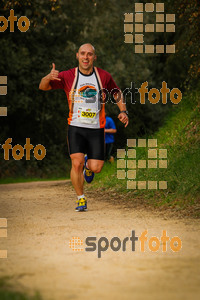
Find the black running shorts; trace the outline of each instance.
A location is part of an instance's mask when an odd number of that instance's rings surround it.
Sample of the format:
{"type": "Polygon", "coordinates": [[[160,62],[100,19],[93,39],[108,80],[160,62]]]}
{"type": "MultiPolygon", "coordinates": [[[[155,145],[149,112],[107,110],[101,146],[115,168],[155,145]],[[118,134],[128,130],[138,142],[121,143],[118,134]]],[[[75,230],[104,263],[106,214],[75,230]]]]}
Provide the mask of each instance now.
{"type": "Polygon", "coordinates": [[[89,160],[90,159],[104,160],[104,128],[96,129],[86,128],[68,125],[68,142],[69,154],[80,153],[87,154],[89,160]]]}

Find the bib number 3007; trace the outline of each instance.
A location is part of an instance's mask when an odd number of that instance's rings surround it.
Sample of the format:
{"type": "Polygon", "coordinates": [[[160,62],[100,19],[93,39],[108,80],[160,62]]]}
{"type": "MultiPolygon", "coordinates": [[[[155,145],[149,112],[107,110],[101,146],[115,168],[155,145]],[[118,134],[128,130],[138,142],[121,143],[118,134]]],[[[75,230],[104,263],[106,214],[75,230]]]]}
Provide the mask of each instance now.
{"type": "Polygon", "coordinates": [[[96,114],[95,112],[90,112],[82,111],[81,113],[81,117],[88,118],[93,118],[97,115],[96,114]]]}
{"type": "Polygon", "coordinates": [[[97,113],[93,111],[94,112],[90,111],[81,111],[80,115],[79,120],[81,123],[90,124],[97,124],[97,113]]]}

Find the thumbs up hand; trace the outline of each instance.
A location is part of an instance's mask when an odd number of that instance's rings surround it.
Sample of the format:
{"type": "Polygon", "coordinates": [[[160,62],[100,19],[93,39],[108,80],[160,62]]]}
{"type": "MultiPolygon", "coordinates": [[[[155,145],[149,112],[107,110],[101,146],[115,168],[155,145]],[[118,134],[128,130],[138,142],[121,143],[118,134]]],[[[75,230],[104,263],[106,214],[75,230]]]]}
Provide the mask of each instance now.
{"type": "Polygon", "coordinates": [[[50,73],[50,80],[54,80],[61,81],[61,80],[62,79],[58,78],[59,72],[58,70],[55,70],[55,65],[56,64],[52,63],[52,69],[50,73]]]}

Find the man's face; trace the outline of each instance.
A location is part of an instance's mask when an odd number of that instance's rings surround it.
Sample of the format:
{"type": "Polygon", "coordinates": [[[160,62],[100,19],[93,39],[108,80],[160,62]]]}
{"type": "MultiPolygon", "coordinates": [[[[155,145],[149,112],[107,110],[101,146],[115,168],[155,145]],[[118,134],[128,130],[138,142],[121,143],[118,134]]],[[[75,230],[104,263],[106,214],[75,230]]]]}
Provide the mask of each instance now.
{"type": "Polygon", "coordinates": [[[79,63],[79,68],[81,71],[81,69],[86,71],[92,69],[93,67],[93,63],[96,58],[95,52],[92,46],[87,44],[82,46],[81,46],[77,54],[76,55],[77,58],[79,63]]]}

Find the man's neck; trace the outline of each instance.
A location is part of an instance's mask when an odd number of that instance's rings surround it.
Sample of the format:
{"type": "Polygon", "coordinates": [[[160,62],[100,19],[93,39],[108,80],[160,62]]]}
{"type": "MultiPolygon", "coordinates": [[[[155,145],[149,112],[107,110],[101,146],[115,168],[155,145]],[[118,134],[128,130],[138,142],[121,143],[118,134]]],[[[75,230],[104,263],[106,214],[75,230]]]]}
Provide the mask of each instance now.
{"type": "Polygon", "coordinates": [[[79,65],[79,70],[82,74],[86,75],[90,75],[93,71],[93,66],[89,69],[88,70],[82,69],[79,65]]]}

